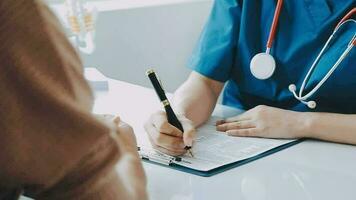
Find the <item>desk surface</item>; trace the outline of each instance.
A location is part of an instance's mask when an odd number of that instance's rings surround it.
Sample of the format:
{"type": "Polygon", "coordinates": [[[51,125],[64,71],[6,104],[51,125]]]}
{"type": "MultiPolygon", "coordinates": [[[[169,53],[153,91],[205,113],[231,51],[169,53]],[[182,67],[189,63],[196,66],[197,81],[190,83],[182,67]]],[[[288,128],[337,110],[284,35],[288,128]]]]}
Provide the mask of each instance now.
{"type": "MultiPolygon", "coordinates": [[[[144,163],[144,167],[148,178],[148,190],[151,200],[214,200],[218,199],[227,200],[233,199],[246,200],[295,200],[305,199],[309,200],[320,199],[327,200],[344,199],[356,199],[356,150],[355,146],[308,140],[285,150],[242,166],[208,178],[193,175],[152,164],[144,163]]],[[[153,90],[119,81],[109,80],[109,92],[96,92],[96,100],[94,108],[94,113],[107,113],[118,114],[125,121],[129,123],[134,127],[137,137],[146,137],[142,126],[150,114],[161,107],[153,90]]]]}

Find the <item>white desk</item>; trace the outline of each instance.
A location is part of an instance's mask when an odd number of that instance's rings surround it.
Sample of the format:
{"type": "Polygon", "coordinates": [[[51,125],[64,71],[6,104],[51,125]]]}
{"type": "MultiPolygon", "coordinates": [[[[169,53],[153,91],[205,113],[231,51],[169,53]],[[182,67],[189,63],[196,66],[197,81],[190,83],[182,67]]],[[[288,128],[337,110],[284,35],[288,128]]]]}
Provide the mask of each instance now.
{"type": "MultiPolygon", "coordinates": [[[[306,141],[285,150],[242,166],[208,178],[201,177],[144,162],[144,166],[148,179],[148,190],[151,200],[228,200],[232,199],[247,200],[309,200],[320,199],[324,200],[349,199],[356,199],[356,147],[354,146],[315,141],[306,141]]],[[[109,92],[97,92],[94,112],[119,114],[121,118],[133,126],[138,137],[145,136],[142,125],[151,113],[161,107],[156,96],[152,90],[119,81],[110,80],[109,87],[109,92]]]]}

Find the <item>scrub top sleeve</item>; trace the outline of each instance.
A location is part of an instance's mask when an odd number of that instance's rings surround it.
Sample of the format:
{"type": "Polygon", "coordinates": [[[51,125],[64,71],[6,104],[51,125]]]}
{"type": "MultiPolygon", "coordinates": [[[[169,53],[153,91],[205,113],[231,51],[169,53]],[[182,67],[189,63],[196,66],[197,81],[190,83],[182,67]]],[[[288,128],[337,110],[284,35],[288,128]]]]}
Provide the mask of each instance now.
{"type": "Polygon", "coordinates": [[[231,71],[233,65],[240,21],[241,15],[241,8],[237,0],[215,0],[209,19],[203,30],[201,35],[191,57],[188,62],[188,67],[197,72],[205,76],[218,81],[223,82],[227,81],[230,77],[231,71]]]}

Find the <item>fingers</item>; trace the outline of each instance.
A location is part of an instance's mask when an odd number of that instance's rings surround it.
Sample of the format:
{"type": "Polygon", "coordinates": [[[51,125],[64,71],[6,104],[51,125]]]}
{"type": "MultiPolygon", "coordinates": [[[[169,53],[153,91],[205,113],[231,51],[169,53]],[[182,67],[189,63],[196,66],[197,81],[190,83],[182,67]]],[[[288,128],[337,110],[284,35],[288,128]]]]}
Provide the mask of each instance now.
{"type": "Polygon", "coordinates": [[[248,115],[250,114],[246,112],[247,113],[244,113],[240,115],[225,119],[224,122],[224,123],[228,123],[232,122],[241,121],[249,120],[252,118],[248,115]]]}
{"type": "Polygon", "coordinates": [[[182,124],[184,130],[184,134],[177,128],[168,123],[167,117],[165,112],[161,111],[152,115],[149,120],[145,125],[145,129],[152,144],[154,148],[164,153],[171,155],[181,155],[186,153],[185,146],[192,146],[195,136],[196,131],[194,126],[192,122],[188,119],[183,116],[177,116],[182,124]]]}
{"type": "Polygon", "coordinates": [[[178,137],[183,137],[183,135],[181,131],[177,128],[170,124],[169,123],[166,116],[166,113],[162,111],[160,111],[151,116],[149,121],[150,121],[157,130],[158,132],[173,136],[178,137]]]}
{"type": "Polygon", "coordinates": [[[244,121],[227,122],[216,126],[217,131],[220,131],[225,132],[230,130],[243,129],[255,128],[256,127],[254,123],[250,120],[246,120],[244,121]]]}
{"type": "Polygon", "coordinates": [[[173,156],[177,156],[184,155],[187,151],[184,149],[177,150],[167,149],[163,147],[156,144],[155,144],[151,141],[153,148],[165,154],[173,156]]]}
{"type": "Polygon", "coordinates": [[[120,117],[118,116],[117,116],[110,114],[104,114],[100,115],[97,116],[100,116],[107,120],[111,121],[111,120],[115,122],[115,123],[117,123],[113,120],[120,121],[120,117]]]}
{"type": "Polygon", "coordinates": [[[151,143],[153,148],[163,153],[173,156],[177,156],[182,155],[186,153],[186,150],[183,148],[179,149],[171,148],[170,147],[166,148],[157,143],[158,142],[153,139],[155,138],[153,138],[149,136],[150,137],[148,137],[151,143]]]}
{"type": "Polygon", "coordinates": [[[228,118],[216,121],[216,126],[226,123],[235,122],[237,121],[241,121],[250,120],[251,118],[248,112],[248,111],[244,113],[243,114],[228,118]]]}
{"type": "Polygon", "coordinates": [[[193,144],[194,138],[195,140],[196,131],[195,126],[194,128],[193,122],[186,118],[181,118],[180,120],[182,124],[184,130],[183,137],[183,141],[185,145],[186,146],[191,147],[193,144]]]}
{"type": "Polygon", "coordinates": [[[163,133],[162,133],[152,124],[148,122],[148,123],[145,124],[145,129],[148,134],[149,140],[150,138],[151,143],[157,147],[161,147],[165,149],[166,150],[173,152],[183,152],[185,145],[182,139],[182,137],[177,137],[163,133]]]}
{"type": "Polygon", "coordinates": [[[221,119],[223,120],[217,120],[215,124],[217,126],[225,123],[225,119],[221,119]]]}
{"type": "Polygon", "coordinates": [[[227,135],[232,136],[249,137],[259,137],[259,130],[256,128],[250,128],[246,129],[238,129],[230,130],[226,131],[227,135]]]}
{"type": "Polygon", "coordinates": [[[119,116],[115,116],[113,119],[113,122],[118,125],[119,124],[121,120],[119,116]]]}
{"type": "Polygon", "coordinates": [[[259,135],[259,130],[256,125],[254,121],[250,119],[248,114],[244,115],[241,115],[226,119],[227,120],[221,120],[216,123],[217,127],[216,125],[217,131],[227,132],[225,133],[230,136],[249,137],[255,137],[259,135]]]}
{"type": "Polygon", "coordinates": [[[137,143],[135,135],[132,127],[126,123],[122,121],[121,120],[117,126],[118,133],[117,138],[118,136],[120,141],[124,141],[122,143],[126,149],[132,152],[137,152],[137,143]]]}

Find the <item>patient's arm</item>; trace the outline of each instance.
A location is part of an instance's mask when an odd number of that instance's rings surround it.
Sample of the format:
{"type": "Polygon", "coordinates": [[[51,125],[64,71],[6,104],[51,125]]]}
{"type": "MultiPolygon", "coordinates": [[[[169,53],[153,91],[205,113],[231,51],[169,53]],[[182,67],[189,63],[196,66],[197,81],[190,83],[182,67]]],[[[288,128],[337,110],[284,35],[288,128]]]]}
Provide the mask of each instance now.
{"type": "Polygon", "coordinates": [[[21,189],[25,194],[38,199],[96,199],[101,200],[138,199],[145,199],[145,179],[136,150],[134,142],[130,142],[126,137],[132,134],[132,130],[119,127],[112,122],[104,123],[91,114],[93,99],[88,85],[83,77],[82,65],[77,55],[60,29],[58,22],[45,5],[38,0],[1,0],[0,5],[0,146],[0,199],[12,199],[21,189]]]}

